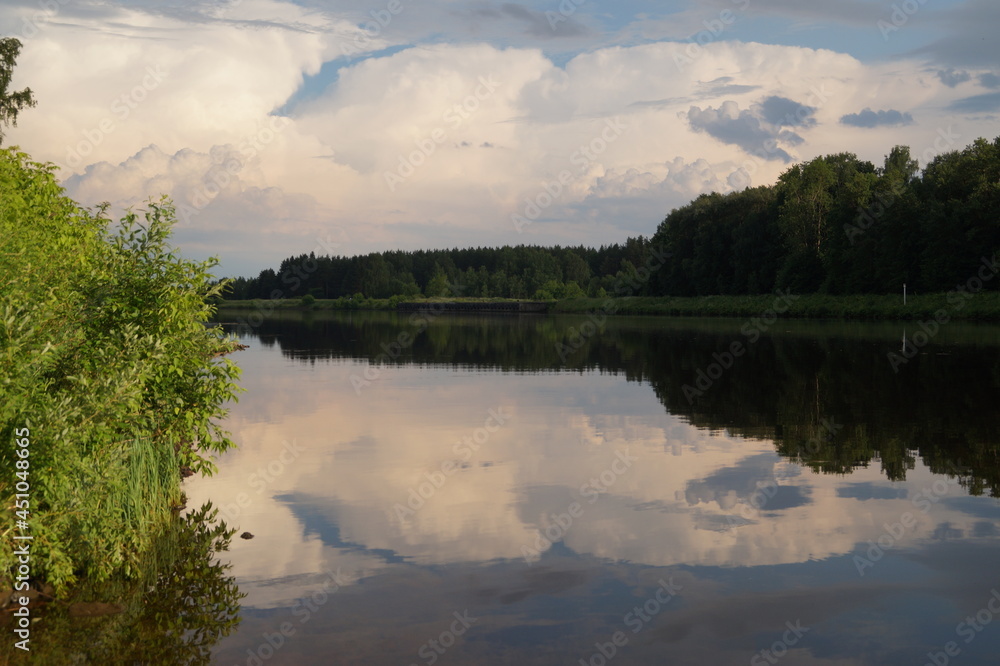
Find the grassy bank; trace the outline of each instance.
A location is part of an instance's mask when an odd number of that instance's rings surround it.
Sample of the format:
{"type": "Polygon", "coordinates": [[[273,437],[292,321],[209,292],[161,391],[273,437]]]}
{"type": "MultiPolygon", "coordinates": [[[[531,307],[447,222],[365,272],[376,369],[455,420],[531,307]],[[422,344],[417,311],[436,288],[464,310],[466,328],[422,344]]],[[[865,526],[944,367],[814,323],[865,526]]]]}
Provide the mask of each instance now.
{"type": "MultiPolygon", "coordinates": [[[[929,319],[942,311],[951,319],[961,320],[1000,322],[1000,292],[982,292],[964,295],[939,293],[908,297],[905,306],[900,295],[863,295],[837,296],[817,294],[798,296],[783,300],[774,294],[748,296],[668,297],[578,298],[552,302],[548,312],[574,314],[601,312],[609,314],[634,315],[744,317],[756,316],[773,309],[782,317],[799,318],[863,320],[906,320],[929,319]]],[[[399,302],[414,300],[395,297],[388,299],[338,299],[304,302],[300,299],[223,301],[219,306],[220,312],[228,309],[255,310],[264,313],[274,310],[394,310],[399,302]]],[[[426,299],[427,304],[442,301],[479,302],[494,302],[508,299],[426,299]]]]}
{"type": "Polygon", "coordinates": [[[444,302],[483,303],[516,302],[518,299],[490,298],[446,298],[442,297],[426,298],[418,298],[395,296],[387,299],[369,298],[303,299],[290,299],[268,300],[259,299],[247,300],[226,300],[217,302],[218,309],[222,311],[229,309],[252,310],[263,312],[274,310],[395,310],[400,303],[419,302],[429,304],[444,302]]]}
{"type": "Polygon", "coordinates": [[[746,317],[755,316],[772,309],[785,311],[777,313],[782,317],[797,318],[871,320],[897,320],[930,319],[943,310],[950,319],[1000,322],[1000,292],[983,292],[975,295],[933,294],[908,297],[905,306],[900,295],[860,295],[838,296],[818,294],[793,296],[786,301],[774,295],[685,297],[631,297],[608,300],[592,298],[563,300],[554,304],[550,311],[557,313],[582,313],[604,311],[617,314],[683,316],[715,316],[746,317]]]}

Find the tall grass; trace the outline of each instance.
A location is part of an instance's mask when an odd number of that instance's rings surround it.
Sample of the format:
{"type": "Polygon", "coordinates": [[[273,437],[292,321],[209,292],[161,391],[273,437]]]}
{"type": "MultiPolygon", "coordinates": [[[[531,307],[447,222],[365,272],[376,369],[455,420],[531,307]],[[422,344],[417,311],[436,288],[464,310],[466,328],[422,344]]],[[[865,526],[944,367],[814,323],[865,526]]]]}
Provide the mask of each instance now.
{"type": "Polygon", "coordinates": [[[180,496],[180,464],[173,445],[155,444],[149,437],[140,437],[127,442],[122,461],[122,483],[112,487],[116,493],[110,498],[110,505],[119,507],[125,523],[132,529],[145,533],[161,524],[169,517],[172,506],[178,503],[180,496]]]}
{"type": "Polygon", "coordinates": [[[98,581],[105,580],[117,566],[127,575],[141,574],[147,567],[143,564],[151,556],[158,536],[171,519],[173,507],[180,503],[180,462],[173,445],[140,436],[109,444],[84,457],[74,467],[78,471],[66,498],[59,503],[72,508],[67,518],[81,548],[77,553],[80,574],[98,581]]]}

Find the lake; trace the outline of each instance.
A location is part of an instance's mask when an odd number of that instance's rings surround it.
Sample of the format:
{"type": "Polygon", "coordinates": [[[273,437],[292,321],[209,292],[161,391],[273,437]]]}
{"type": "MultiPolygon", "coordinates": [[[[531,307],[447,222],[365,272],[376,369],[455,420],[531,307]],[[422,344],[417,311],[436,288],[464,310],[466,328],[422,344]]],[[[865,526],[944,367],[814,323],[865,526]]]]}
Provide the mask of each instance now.
{"type": "Polygon", "coordinates": [[[246,391],[226,424],[240,447],[220,458],[218,475],[184,482],[191,508],[211,499],[231,526],[254,534],[222,554],[245,597],[239,629],[214,647],[213,664],[413,664],[752,664],[996,664],[1000,647],[1000,501],[1000,327],[954,324],[927,331],[916,324],[609,317],[509,316],[292,311],[261,318],[227,311],[221,321],[254,321],[254,327],[228,325],[250,348],[235,355],[246,391]]]}

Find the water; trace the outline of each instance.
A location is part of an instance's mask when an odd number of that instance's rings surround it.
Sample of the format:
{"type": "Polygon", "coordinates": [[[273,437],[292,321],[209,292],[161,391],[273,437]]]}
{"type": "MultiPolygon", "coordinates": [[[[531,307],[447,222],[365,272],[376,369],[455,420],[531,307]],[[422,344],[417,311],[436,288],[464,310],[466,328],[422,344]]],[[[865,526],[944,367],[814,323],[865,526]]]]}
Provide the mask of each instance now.
{"type": "Polygon", "coordinates": [[[210,499],[252,540],[235,539],[227,558],[244,597],[239,631],[215,645],[213,664],[909,664],[995,664],[1000,647],[1000,525],[1000,329],[950,324],[929,337],[912,324],[863,324],[636,318],[432,315],[423,319],[384,313],[289,313],[240,333],[250,349],[237,354],[246,390],[227,423],[241,447],[221,458],[217,477],[186,481],[191,507],[210,499]]]}

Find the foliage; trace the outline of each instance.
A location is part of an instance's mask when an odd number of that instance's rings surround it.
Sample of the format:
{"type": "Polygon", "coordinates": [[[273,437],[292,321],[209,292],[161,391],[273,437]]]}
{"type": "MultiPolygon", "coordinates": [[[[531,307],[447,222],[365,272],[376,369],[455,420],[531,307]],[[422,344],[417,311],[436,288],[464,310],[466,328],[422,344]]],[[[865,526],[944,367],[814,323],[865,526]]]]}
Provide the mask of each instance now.
{"type": "MultiPolygon", "coordinates": [[[[217,561],[218,553],[227,550],[235,531],[216,519],[216,512],[209,503],[184,517],[172,515],[157,531],[141,564],[140,575],[130,578],[118,576],[99,584],[86,580],[69,598],[60,599],[32,612],[38,619],[32,630],[31,651],[35,662],[49,664],[210,664],[211,648],[239,624],[239,602],[242,597],[227,565],[217,561]],[[92,618],[72,617],[71,609],[77,601],[119,604],[121,613],[92,618]]],[[[0,643],[0,663],[7,657],[13,662],[13,640],[0,643]]]]}
{"type": "Polygon", "coordinates": [[[226,296],[233,300],[298,298],[309,293],[320,299],[339,299],[362,293],[371,298],[382,299],[398,296],[413,299],[421,297],[533,298],[539,289],[558,298],[560,293],[596,296],[601,288],[610,291],[626,265],[634,268],[645,265],[650,255],[649,240],[640,237],[628,239],[625,244],[615,244],[599,248],[526,246],[404,252],[392,251],[353,257],[302,255],[285,259],[277,270],[266,269],[253,279],[235,278],[226,296]]]}
{"type": "MultiPolygon", "coordinates": [[[[133,574],[157,524],[165,520],[179,496],[179,468],[210,473],[214,468],[208,455],[224,451],[234,445],[218,424],[235,392],[238,367],[219,356],[233,347],[218,329],[204,325],[214,309],[205,300],[219,293],[223,285],[211,283],[211,262],[195,263],[179,259],[167,243],[175,212],[169,201],[150,202],[141,219],[131,211],[112,229],[103,213],[84,210],[62,194],[49,166],[33,163],[25,154],[5,149],[0,152],[0,465],[0,507],[13,506],[15,429],[30,428],[31,532],[34,536],[33,573],[64,589],[82,575],[98,582],[118,573],[133,574]]],[[[0,542],[0,568],[11,567],[11,531],[0,542]]]]}
{"type": "Polygon", "coordinates": [[[21,42],[15,38],[0,38],[0,143],[3,139],[3,131],[6,126],[16,126],[19,112],[25,108],[34,107],[37,103],[30,88],[19,91],[7,92],[12,79],[14,67],[22,46],[21,42]]]}
{"type": "MultiPolygon", "coordinates": [[[[782,287],[795,293],[868,294],[897,294],[906,283],[911,292],[946,292],[976,276],[983,257],[992,258],[1000,249],[1000,137],[991,143],[980,138],[964,150],[938,155],[919,173],[907,147],[895,146],[879,169],[849,153],[820,157],[787,170],[773,187],[761,187],[723,195],[705,195],[669,214],[652,238],[653,246],[665,246],[673,253],[670,264],[655,277],[655,295],[704,296],[715,294],[760,294],[782,287]]],[[[985,283],[988,290],[1000,289],[1000,278],[985,283]]]]}

